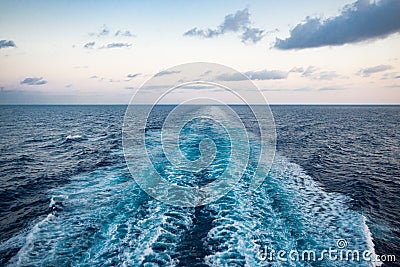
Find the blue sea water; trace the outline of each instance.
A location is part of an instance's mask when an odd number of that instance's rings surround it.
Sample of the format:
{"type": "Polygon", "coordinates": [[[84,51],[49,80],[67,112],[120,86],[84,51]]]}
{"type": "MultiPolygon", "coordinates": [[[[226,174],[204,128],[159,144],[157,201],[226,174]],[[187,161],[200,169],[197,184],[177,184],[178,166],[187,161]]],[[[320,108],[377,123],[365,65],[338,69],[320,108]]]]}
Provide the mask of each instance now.
{"type": "MultiPolygon", "coordinates": [[[[337,249],[337,240],[345,239],[350,250],[369,250],[379,255],[394,255],[400,260],[400,143],[399,134],[400,106],[272,106],[277,129],[277,151],[273,165],[263,184],[252,192],[248,187],[254,170],[251,159],[242,179],[227,195],[208,205],[197,207],[175,207],[164,204],[150,197],[137,185],[129,172],[123,155],[121,129],[126,106],[0,106],[0,265],[13,266],[372,266],[370,261],[296,261],[260,260],[260,254],[264,248],[289,251],[337,249]]],[[[227,136],[213,128],[208,120],[196,120],[192,126],[201,127],[217,140],[217,159],[208,170],[183,182],[181,173],[169,167],[165,157],[159,150],[157,135],[164,119],[174,106],[157,106],[148,129],[149,152],[159,171],[170,181],[203,184],[214,180],[224,168],[229,157],[227,136]]],[[[188,130],[187,136],[195,134],[195,138],[186,138],[180,149],[194,160],[198,155],[199,132],[188,130]]],[[[243,106],[232,106],[246,122],[249,131],[254,131],[250,115],[243,106]]],[[[385,262],[383,266],[399,266],[398,262],[385,262]]],[[[256,137],[251,146],[258,146],[256,137]]]]}

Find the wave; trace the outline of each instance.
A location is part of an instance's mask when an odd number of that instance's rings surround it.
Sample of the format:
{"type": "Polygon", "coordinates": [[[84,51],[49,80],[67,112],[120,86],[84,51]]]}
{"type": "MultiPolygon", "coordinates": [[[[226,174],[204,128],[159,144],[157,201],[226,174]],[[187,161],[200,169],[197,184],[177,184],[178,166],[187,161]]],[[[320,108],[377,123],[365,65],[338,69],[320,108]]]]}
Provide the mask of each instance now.
{"type": "MultiPolygon", "coordinates": [[[[277,155],[268,176],[262,185],[253,191],[248,191],[254,169],[247,168],[244,177],[230,192],[220,199],[205,206],[193,208],[183,208],[166,205],[151,198],[139,188],[132,178],[123,162],[107,167],[102,166],[95,171],[70,177],[68,183],[48,191],[49,202],[49,213],[23,235],[21,247],[18,252],[9,262],[10,266],[40,265],[61,266],[97,265],[148,266],[202,265],[217,266],[268,266],[272,262],[260,260],[259,253],[264,248],[289,251],[313,249],[320,251],[330,248],[337,249],[337,240],[342,239],[346,240],[349,249],[373,249],[372,238],[364,217],[348,207],[350,199],[341,194],[325,191],[322,186],[305,173],[299,165],[292,163],[285,157],[277,155]]],[[[309,266],[309,262],[299,261],[290,263],[274,261],[275,266],[309,266]]],[[[333,262],[323,260],[321,266],[353,266],[354,262],[333,262]]],[[[168,177],[173,181],[182,178],[181,172],[169,169],[168,177]]],[[[215,166],[209,170],[211,176],[221,171],[215,166]]],[[[358,266],[368,266],[369,262],[357,262],[358,266]]]]}
{"type": "MultiPolygon", "coordinates": [[[[375,251],[375,246],[373,242],[372,232],[370,230],[367,224],[367,220],[365,216],[363,214],[363,227],[365,235],[368,248],[371,253],[371,258],[376,259],[377,255],[375,251]]],[[[372,262],[372,266],[382,266],[382,262],[381,262],[375,261],[377,262],[372,262]]]]}
{"type": "Polygon", "coordinates": [[[65,140],[68,141],[79,141],[86,140],[86,138],[81,135],[68,135],[65,140]]]}
{"type": "MultiPolygon", "coordinates": [[[[235,264],[239,266],[256,266],[264,265],[268,266],[271,262],[262,262],[257,256],[257,251],[266,247],[276,251],[283,250],[288,253],[292,250],[301,251],[314,248],[316,252],[330,248],[337,249],[337,240],[344,239],[348,242],[348,249],[357,249],[361,251],[371,248],[365,232],[363,216],[347,207],[349,199],[340,194],[325,192],[322,187],[303,171],[300,166],[292,163],[282,156],[277,156],[269,176],[264,184],[255,192],[249,194],[239,185],[227,196],[217,202],[210,205],[216,215],[213,221],[213,227],[209,232],[206,241],[209,247],[210,254],[205,257],[206,263],[212,266],[228,265],[235,264]]],[[[323,265],[352,266],[354,262],[341,262],[333,263],[325,259],[323,265]]],[[[307,262],[293,262],[294,266],[308,266],[307,262]]],[[[357,266],[369,266],[370,262],[359,262],[357,266]]],[[[287,263],[277,261],[275,266],[286,266],[287,263]]]]}

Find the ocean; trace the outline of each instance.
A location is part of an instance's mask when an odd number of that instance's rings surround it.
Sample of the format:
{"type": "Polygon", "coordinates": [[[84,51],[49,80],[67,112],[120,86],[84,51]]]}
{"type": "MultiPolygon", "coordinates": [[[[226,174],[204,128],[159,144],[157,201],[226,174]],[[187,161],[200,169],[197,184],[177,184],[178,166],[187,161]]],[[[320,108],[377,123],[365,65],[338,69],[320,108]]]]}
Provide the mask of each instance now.
{"type": "MultiPolygon", "coordinates": [[[[251,157],[241,180],[223,197],[206,205],[195,207],[181,207],[165,204],[149,196],[136,183],[128,169],[124,156],[122,142],[122,128],[126,105],[33,106],[0,106],[0,266],[375,266],[400,266],[400,106],[346,106],[282,105],[271,106],[276,126],[276,152],[272,166],[264,182],[254,190],[248,190],[254,168],[251,157]],[[342,258],[339,252],[346,250],[368,252],[372,256],[386,256],[382,262],[342,258]],[[320,257],[323,250],[337,250],[337,258],[320,257]],[[314,251],[316,258],[302,259],[304,251],[314,251]],[[396,256],[396,263],[388,260],[389,255],[396,256]]],[[[194,186],[210,183],[227,167],[229,156],[229,136],[220,132],[207,120],[196,121],[193,126],[200,127],[200,132],[187,131],[187,135],[196,134],[194,138],[186,138],[179,148],[193,161],[200,156],[198,146],[203,132],[216,142],[217,160],[206,170],[190,177],[172,168],[159,145],[159,134],[164,120],[174,106],[155,106],[155,113],[146,132],[150,143],[148,152],[158,172],[168,181],[194,186]]],[[[231,106],[244,118],[247,131],[257,133],[257,129],[252,129],[251,117],[243,106],[231,106]]],[[[256,137],[250,145],[256,149],[258,141],[256,137]]],[[[193,109],[203,109],[207,106],[197,106],[193,109]]],[[[137,157],[149,156],[145,152],[137,157]]]]}

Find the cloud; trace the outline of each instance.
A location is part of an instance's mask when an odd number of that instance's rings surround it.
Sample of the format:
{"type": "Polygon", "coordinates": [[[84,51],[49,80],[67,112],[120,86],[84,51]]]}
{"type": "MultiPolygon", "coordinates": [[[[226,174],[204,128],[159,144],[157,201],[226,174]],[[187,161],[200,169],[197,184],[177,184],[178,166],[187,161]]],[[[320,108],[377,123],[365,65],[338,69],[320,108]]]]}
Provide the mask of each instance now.
{"type": "Polygon", "coordinates": [[[342,76],[338,75],[335,71],[323,71],[325,72],[320,72],[312,76],[312,79],[317,80],[330,80],[341,77],[342,76]]]}
{"type": "Polygon", "coordinates": [[[189,30],[182,35],[187,36],[196,36],[204,38],[213,38],[224,34],[229,32],[240,33],[241,42],[246,43],[250,42],[255,43],[259,42],[265,35],[265,31],[263,29],[251,27],[250,15],[249,11],[246,7],[245,9],[237,11],[236,13],[225,16],[224,21],[215,29],[210,28],[203,30],[196,27],[189,30]]]}
{"type": "Polygon", "coordinates": [[[135,36],[131,31],[127,30],[116,30],[115,32],[110,30],[108,26],[105,24],[103,24],[99,31],[93,33],[89,33],[89,36],[96,37],[103,37],[111,35],[123,37],[135,37],[135,36]]]}
{"type": "Polygon", "coordinates": [[[313,66],[309,66],[302,74],[301,76],[304,77],[309,77],[313,75],[318,69],[317,67],[313,66]]]}
{"type": "Polygon", "coordinates": [[[185,84],[178,87],[182,89],[197,90],[206,90],[213,89],[213,91],[224,91],[225,89],[220,88],[214,85],[200,83],[197,83],[193,84],[185,84]]]}
{"type": "Polygon", "coordinates": [[[266,70],[263,70],[259,71],[251,71],[244,73],[252,80],[269,80],[282,79],[286,79],[288,75],[288,73],[283,71],[277,70],[269,70],[271,71],[266,70]]]}
{"type": "Polygon", "coordinates": [[[303,73],[304,72],[304,68],[302,67],[296,67],[292,68],[289,72],[299,73],[303,73]]]}
{"type": "Polygon", "coordinates": [[[179,71],[169,71],[165,70],[167,71],[162,71],[156,74],[154,77],[159,77],[167,75],[176,74],[181,72],[179,71]]]}
{"type": "Polygon", "coordinates": [[[400,85],[393,84],[395,85],[390,85],[384,87],[386,88],[400,88],[400,85]]]}
{"type": "Polygon", "coordinates": [[[345,77],[338,74],[334,71],[317,71],[320,69],[314,66],[310,66],[305,69],[305,70],[301,67],[297,67],[293,68],[288,72],[292,72],[301,73],[301,76],[304,77],[308,78],[312,80],[332,80],[336,78],[345,78],[345,77]]]}
{"type": "Polygon", "coordinates": [[[136,89],[136,87],[128,86],[129,87],[124,87],[125,89],[132,90],[136,89]]]}
{"type": "Polygon", "coordinates": [[[87,49],[92,49],[94,47],[95,43],[96,42],[90,42],[86,43],[83,47],[87,49]]]}
{"type": "Polygon", "coordinates": [[[132,79],[139,76],[140,75],[142,74],[140,73],[136,73],[134,74],[129,74],[128,73],[127,78],[132,79]]]}
{"type": "Polygon", "coordinates": [[[9,40],[0,40],[0,49],[7,48],[15,48],[16,46],[17,45],[13,42],[15,41],[9,40]]]}
{"type": "Polygon", "coordinates": [[[383,80],[390,79],[400,79],[400,75],[396,72],[391,72],[389,73],[385,73],[383,74],[381,79],[383,80]]]}
{"type": "Polygon", "coordinates": [[[49,83],[41,77],[37,78],[39,77],[29,77],[27,78],[26,78],[20,82],[20,84],[33,85],[43,85],[49,83]]]}
{"type": "Polygon", "coordinates": [[[372,74],[385,71],[388,70],[393,69],[393,67],[389,65],[378,65],[376,66],[360,69],[357,74],[363,77],[368,77],[372,74]]]}
{"type": "Polygon", "coordinates": [[[338,16],[329,18],[325,20],[307,17],[305,21],[296,25],[290,32],[290,36],[285,39],[276,39],[274,47],[280,49],[300,49],[316,47],[342,45],[348,43],[354,43],[386,37],[391,34],[400,32],[400,21],[399,17],[400,11],[400,1],[396,0],[383,0],[376,2],[371,2],[368,0],[359,0],[349,5],[346,5],[338,16]]]}
{"type": "Polygon", "coordinates": [[[110,43],[104,46],[100,47],[102,49],[106,49],[119,48],[130,47],[133,45],[129,43],[121,43],[117,42],[119,43],[110,43]]]}
{"type": "Polygon", "coordinates": [[[243,33],[241,36],[241,38],[242,42],[247,43],[250,41],[253,43],[256,43],[260,41],[265,35],[265,31],[259,28],[247,28],[243,33]]]}
{"type": "Polygon", "coordinates": [[[343,90],[343,88],[335,87],[322,87],[324,88],[319,88],[318,91],[332,91],[343,90]]]}
{"type": "Polygon", "coordinates": [[[135,37],[135,35],[131,33],[131,32],[127,30],[123,31],[121,30],[117,30],[119,31],[116,31],[114,35],[116,36],[131,37],[135,37]]]}
{"type": "Polygon", "coordinates": [[[103,25],[98,32],[93,33],[89,33],[89,36],[93,36],[102,37],[106,36],[110,34],[110,31],[108,27],[106,26],[108,25],[103,24],[103,25]]]}
{"type": "Polygon", "coordinates": [[[225,73],[218,76],[217,77],[218,80],[227,81],[240,81],[247,80],[248,77],[251,80],[269,80],[286,79],[288,75],[288,72],[277,70],[262,70],[258,71],[250,71],[243,73],[246,75],[243,75],[239,73],[225,73]]]}

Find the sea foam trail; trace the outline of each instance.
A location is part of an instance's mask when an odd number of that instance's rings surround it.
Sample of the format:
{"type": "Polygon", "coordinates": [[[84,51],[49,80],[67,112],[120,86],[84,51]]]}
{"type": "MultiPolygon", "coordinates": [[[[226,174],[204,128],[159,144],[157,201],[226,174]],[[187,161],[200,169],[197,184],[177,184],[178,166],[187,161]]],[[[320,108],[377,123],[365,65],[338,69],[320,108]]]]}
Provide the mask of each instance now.
{"type": "MultiPolygon", "coordinates": [[[[367,243],[369,251],[371,251],[371,258],[376,259],[377,257],[377,255],[375,251],[375,246],[373,242],[372,232],[370,230],[367,224],[367,220],[365,216],[363,216],[363,224],[365,235],[367,239],[367,243]]],[[[382,266],[382,262],[378,261],[373,261],[371,265],[375,267],[376,266],[382,266]]]]}
{"type": "MultiPolygon", "coordinates": [[[[338,249],[336,242],[340,239],[345,239],[348,245],[346,249],[357,249],[361,252],[367,249],[372,249],[369,236],[365,233],[363,216],[349,209],[347,205],[348,199],[339,194],[326,192],[314,181],[302,171],[301,167],[290,162],[282,156],[277,156],[269,176],[262,186],[255,192],[248,194],[243,189],[243,185],[239,184],[235,189],[226,196],[210,206],[214,211],[213,228],[209,231],[206,242],[211,253],[205,258],[207,263],[214,266],[221,265],[245,266],[263,265],[268,266],[270,262],[258,260],[257,252],[266,246],[270,249],[288,251],[293,250],[302,251],[308,249],[314,249],[319,257],[318,251],[329,248],[338,249]]],[[[323,266],[354,266],[355,262],[347,261],[329,261],[326,257],[323,266]]],[[[274,261],[275,266],[288,266],[289,262],[293,266],[309,266],[307,261],[284,262],[274,261]]],[[[371,262],[357,262],[357,266],[370,266],[371,262]]]]}
{"type": "Polygon", "coordinates": [[[49,192],[50,197],[49,214],[33,226],[25,236],[24,244],[17,254],[9,261],[9,266],[43,265],[60,266],[112,265],[135,266],[141,265],[152,266],[176,266],[178,252],[174,250],[179,244],[182,235],[190,228],[193,215],[193,209],[187,208],[177,208],[164,205],[146,195],[133,181],[127,174],[125,169],[111,167],[104,169],[100,169],[94,172],[72,177],[70,183],[62,187],[56,188],[49,192]]]}

